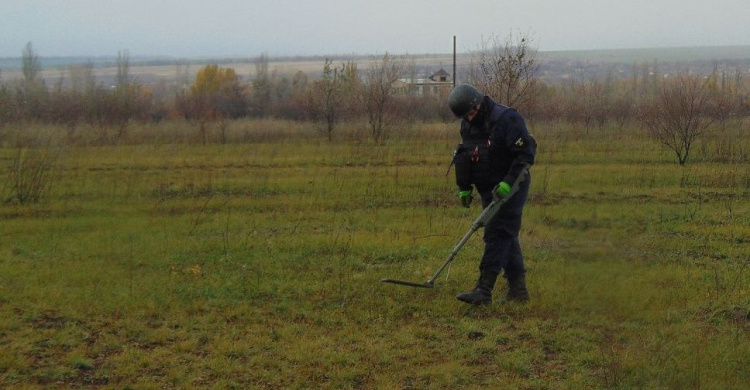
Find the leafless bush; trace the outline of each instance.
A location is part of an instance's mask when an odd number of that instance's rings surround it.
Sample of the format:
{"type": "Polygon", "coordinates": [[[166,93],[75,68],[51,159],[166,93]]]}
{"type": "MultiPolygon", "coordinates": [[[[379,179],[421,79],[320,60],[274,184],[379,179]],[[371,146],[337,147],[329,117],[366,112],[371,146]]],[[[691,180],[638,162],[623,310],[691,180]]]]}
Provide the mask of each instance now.
{"type": "Polygon", "coordinates": [[[326,59],[321,80],[314,82],[311,88],[311,105],[316,118],[322,119],[325,123],[325,134],[329,141],[332,141],[333,133],[337,123],[346,112],[347,104],[354,96],[354,89],[358,87],[358,82],[357,67],[352,61],[342,64],[340,67],[333,64],[332,60],[326,59]]]}
{"type": "Polygon", "coordinates": [[[726,70],[719,71],[715,65],[713,73],[706,79],[706,85],[709,95],[708,110],[712,118],[716,120],[722,129],[726,129],[727,122],[733,117],[740,117],[742,109],[742,100],[741,96],[742,86],[742,74],[739,70],[735,70],[734,78],[728,75],[726,70]]]}
{"type": "Polygon", "coordinates": [[[386,120],[386,114],[389,110],[389,106],[393,101],[393,97],[399,92],[398,87],[399,81],[407,72],[408,66],[403,59],[393,57],[387,53],[378,61],[374,62],[366,72],[364,82],[362,86],[360,96],[366,112],[371,130],[372,136],[375,143],[381,143],[385,141],[387,137],[385,130],[386,120]]]}
{"type": "Polygon", "coordinates": [[[641,120],[653,138],[657,140],[673,151],[676,155],[680,165],[685,165],[694,142],[703,134],[713,121],[707,112],[709,96],[705,81],[697,76],[681,74],[660,84],[656,96],[645,103],[641,108],[641,120]]]}
{"type": "Polygon", "coordinates": [[[525,35],[515,36],[511,33],[502,43],[495,35],[481,42],[479,49],[473,56],[475,63],[470,76],[471,82],[500,103],[513,107],[522,112],[530,111],[533,106],[539,81],[536,75],[539,65],[535,57],[537,52],[530,47],[531,42],[529,37],[525,35]]]}
{"type": "Polygon", "coordinates": [[[9,169],[10,201],[17,201],[21,204],[38,203],[49,191],[55,181],[55,174],[58,166],[59,152],[49,149],[32,149],[19,147],[9,169]]]}

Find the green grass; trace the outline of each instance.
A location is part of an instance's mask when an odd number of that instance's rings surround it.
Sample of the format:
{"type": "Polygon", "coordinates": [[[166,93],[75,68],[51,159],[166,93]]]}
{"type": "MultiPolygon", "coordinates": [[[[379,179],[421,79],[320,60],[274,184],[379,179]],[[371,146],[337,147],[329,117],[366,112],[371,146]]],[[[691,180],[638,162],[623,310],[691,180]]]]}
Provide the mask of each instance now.
{"type": "MultiPolygon", "coordinates": [[[[424,281],[434,272],[480,212],[477,205],[467,211],[458,206],[452,177],[444,174],[457,136],[453,125],[423,125],[381,147],[355,137],[330,143],[299,130],[299,137],[259,137],[251,142],[222,145],[166,144],[63,148],[54,185],[40,204],[22,206],[10,201],[0,205],[0,388],[105,386],[115,388],[514,388],[559,389],[599,388],[742,389],[750,386],[748,329],[750,234],[748,140],[740,127],[724,137],[711,137],[682,169],[668,152],[633,129],[605,129],[583,133],[562,124],[537,124],[533,130],[540,143],[539,162],[533,168],[532,190],[521,238],[527,261],[531,303],[472,308],[457,301],[454,295],[473,286],[482,249],[480,233],[467,244],[434,289],[414,289],[379,283],[385,277],[424,281]],[[718,155],[719,145],[734,136],[731,155],[718,155]]],[[[17,150],[8,146],[0,150],[0,162],[8,166],[17,150]]],[[[235,131],[252,132],[252,123],[236,123],[235,131]]]]}

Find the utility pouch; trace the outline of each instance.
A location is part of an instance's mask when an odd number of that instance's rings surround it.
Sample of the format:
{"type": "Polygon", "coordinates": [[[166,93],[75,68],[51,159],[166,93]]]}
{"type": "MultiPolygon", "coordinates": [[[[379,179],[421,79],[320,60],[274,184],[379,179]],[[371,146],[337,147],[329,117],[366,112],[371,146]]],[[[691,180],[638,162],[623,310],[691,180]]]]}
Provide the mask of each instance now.
{"type": "Polygon", "coordinates": [[[472,184],[472,174],[471,161],[473,150],[465,147],[463,144],[458,144],[454,152],[453,163],[455,165],[456,183],[461,190],[470,189],[472,184]]]}
{"type": "Polygon", "coordinates": [[[463,147],[464,153],[468,158],[468,168],[466,169],[467,181],[479,188],[486,188],[492,185],[495,171],[493,168],[489,142],[485,140],[477,142],[464,142],[463,147]]]}
{"type": "Polygon", "coordinates": [[[471,180],[473,184],[479,187],[485,187],[492,182],[493,172],[493,168],[491,162],[490,149],[487,141],[471,145],[471,156],[470,160],[471,164],[471,180]]]}
{"type": "Polygon", "coordinates": [[[493,167],[491,161],[490,149],[487,141],[483,142],[459,144],[454,153],[453,163],[455,164],[456,178],[456,183],[461,190],[471,189],[472,184],[479,187],[487,187],[493,180],[493,167]]]}

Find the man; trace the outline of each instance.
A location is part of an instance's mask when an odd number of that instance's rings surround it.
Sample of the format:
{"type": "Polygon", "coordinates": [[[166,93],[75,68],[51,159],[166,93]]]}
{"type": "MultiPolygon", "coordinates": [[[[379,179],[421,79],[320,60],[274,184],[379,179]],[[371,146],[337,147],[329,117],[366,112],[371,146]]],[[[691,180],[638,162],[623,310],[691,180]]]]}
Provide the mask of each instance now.
{"type": "Polygon", "coordinates": [[[518,236],[520,230],[523,208],[527,198],[530,182],[529,168],[534,162],[536,151],[536,142],[529,134],[523,118],[515,109],[498,104],[470,84],[455,86],[449,97],[449,106],[455,116],[462,119],[460,132],[462,140],[454,155],[457,183],[459,187],[459,200],[464,207],[469,207],[473,198],[472,191],[475,187],[481,198],[483,207],[487,207],[495,196],[499,197],[512,196],[503,205],[501,209],[484,228],[484,252],[479,266],[480,274],[476,287],[471,291],[457,295],[457,299],[470,304],[489,304],[492,300],[492,293],[498,276],[502,270],[509,286],[506,299],[510,301],[527,301],[529,297],[525,282],[525,268],[518,236]],[[526,175],[524,180],[518,180],[522,175],[526,175]]]}

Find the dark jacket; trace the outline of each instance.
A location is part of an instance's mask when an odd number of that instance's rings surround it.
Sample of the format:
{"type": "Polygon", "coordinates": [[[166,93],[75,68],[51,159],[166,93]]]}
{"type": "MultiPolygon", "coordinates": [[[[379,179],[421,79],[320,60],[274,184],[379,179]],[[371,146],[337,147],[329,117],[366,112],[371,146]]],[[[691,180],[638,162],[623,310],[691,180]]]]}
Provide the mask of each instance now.
{"type": "Polygon", "coordinates": [[[462,119],[461,128],[462,145],[457,149],[455,161],[456,165],[457,183],[461,190],[470,190],[472,183],[479,192],[485,192],[495,187],[500,181],[504,181],[512,185],[525,167],[533,164],[536,152],[536,142],[527,130],[524,119],[515,109],[498,104],[485,95],[479,112],[472,122],[462,119]],[[468,163],[470,168],[458,165],[468,163]],[[467,171],[471,171],[470,178],[467,178],[467,171]]]}

